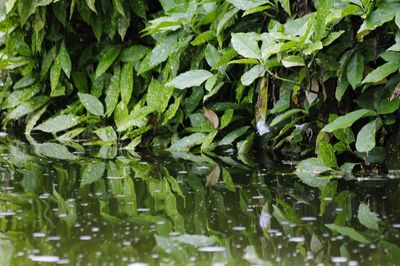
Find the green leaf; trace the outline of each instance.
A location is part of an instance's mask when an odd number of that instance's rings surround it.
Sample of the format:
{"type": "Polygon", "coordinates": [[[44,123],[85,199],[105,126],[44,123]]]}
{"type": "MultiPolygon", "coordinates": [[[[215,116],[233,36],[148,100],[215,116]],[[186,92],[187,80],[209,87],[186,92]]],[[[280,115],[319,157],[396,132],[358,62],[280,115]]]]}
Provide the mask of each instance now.
{"type": "Polygon", "coordinates": [[[179,89],[183,89],[196,86],[199,86],[212,76],[212,75],[213,74],[208,71],[204,70],[192,70],[181,74],[165,85],[168,86],[172,86],[179,89]]]}
{"type": "Polygon", "coordinates": [[[239,128],[232,131],[225,136],[218,144],[220,146],[228,145],[232,144],[235,140],[243,135],[248,131],[250,127],[249,126],[245,126],[240,128],[239,128]]]}
{"type": "Polygon", "coordinates": [[[34,128],[35,130],[39,130],[44,132],[53,133],[54,133],[68,129],[77,125],[79,122],[77,117],[73,115],[58,115],[56,116],[51,118],[42,123],[34,128]]]}
{"type": "Polygon", "coordinates": [[[256,65],[253,67],[248,71],[242,75],[241,80],[242,84],[246,86],[248,86],[252,84],[257,78],[264,76],[265,72],[266,71],[264,66],[259,64],[260,65],[256,65]]]}
{"type": "Polygon", "coordinates": [[[234,49],[241,55],[246,58],[248,58],[259,59],[261,56],[261,52],[258,43],[259,36],[256,33],[253,32],[249,33],[232,33],[232,35],[231,42],[234,49]]]}
{"type": "Polygon", "coordinates": [[[97,12],[95,6],[95,0],[86,0],[86,3],[90,10],[91,10],[95,13],[97,14],[97,12]]]}
{"type": "Polygon", "coordinates": [[[213,31],[205,31],[207,32],[203,32],[196,36],[196,37],[191,43],[191,45],[196,46],[198,46],[211,40],[215,38],[216,36],[215,32],[213,31]]]}
{"type": "Polygon", "coordinates": [[[80,101],[87,110],[89,112],[94,115],[99,116],[103,116],[104,114],[104,107],[102,103],[94,96],[90,94],[82,93],[78,93],[78,94],[80,101]]]}
{"type": "Polygon", "coordinates": [[[117,106],[120,93],[120,78],[118,74],[115,74],[111,79],[110,84],[107,89],[106,92],[105,104],[106,106],[106,114],[107,116],[111,116],[114,111],[115,107],[117,106]]]}
{"type": "Polygon", "coordinates": [[[152,66],[156,66],[163,62],[167,60],[169,56],[177,50],[179,43],[178,44],[177,34],[170,34],[166,36],[165,36],[160,40],[158,41],[156,45],[153,49],[150,58],[149,65],[152,66]]]}
{"type": "Polygon", "coordinates": [[[333,231],[336,231],[342,235],[347,236],[356,241],[367,244],[373,242],[365,237],[365,236],[358,232],[354,229],[349,227],[341,226],[334,224],[326,224],[324,225],[333,231]]]}
{"type": "Polygon", "coordinates": [[[81,181],[80,185],[81,187],[92,183],[102,178],[103,175],[105,171],[105,163],[101,162],[96,162],[88,165],[83,171],[81,175],[81,181]]]}
{"type": "Polygon", "coordinates": [[[322,130],[323,131],[328,132],[332,132],[338,129],[347,128],[351,127],[353,123],[363,117],[373,115],[376,113],[372,111],[367,109],[360,109],[355,111],[354,111],[347,114],[339,117],[332,122],[325,126],[322,130]]]}
{"type": "Polygon", "coordinates": [[[372,150],[375,146],[376,144],[376,133],[378,129],[382,126],[382,121],[380,118],[376,118],[375,120],[370,122],[363,127],[359,132],[357,136],[356,143],[356,147],[357,151],[362,152],[368,152],[372,150]]]}
{"type": "Polygon", "coordinates": [[[336,159],[335,150],[332,144],[325,140],[318,142],[317,144],[317,148],[316,152],[318,156],[318,158],[321,158],[326,166],[331,167],[337,167],[337,163],[336,159]]]}
{"type": "Polygon", "coordinates": [[[106,48],[101,52],[98,66],[97,67],[95,73],[95,77],[97,78],[107,71],[107,70],[114,62],[118,57],[120,53],[121,49],[120,47],[116,46],[112,46],[106,48]]]}
{"type": "Polygon", "coordinates": [[[49,97],[45,96],[36,96],[18,106],[10,112],[8,113],[6,118],[10,120],[17,120],[22,117],[38,109],[48,102],[49,97]]]}
{"type": "Polygon", "coordinates": [[[279,0],[279,1],[281,4],[286,13],[290,15],[288,16],[291,16],[291,13],[290,0],[279,0]]]}
{"type": "Polygon", "coordinates": [[[58,56],[60,59],[62,69],[68,78],[70,78],[71,68],[72,70],[72,65],[70,57],[67,51],[65,46],[65,42],[63,41],[61,45],[60,50],[58,56]]]}
{"type": "Polygon", "coordinates": [[[242,10],[246,10],[258,7],[269,2],[268,0],[228,0],[228,2],[235,6],[237,8],[242,10]]]}
{"type": "Polygon", "coordinates": [[[304,59],[299,56],[291,55],[293,56],[288,56],[283,59],[282,58],[282,62],[283,66],[287,68],[299,66],[305,66],[304,59]]]}
{"type": "Polygon", "coordinates": [[[205,134],[201,133],[195,133],[191,135],[174,141],[171,145],[169,149],[169,150],[174,151],[189,151],[191,147],[202,144],[206,136],[205,134]]]}
{"type": "Polygon", "coordinates": [[[346,67],[347,71],[346,70],[347,75],[347,79],[354,90],[360,83],[363,77],[364,67],[364,58],[359,52],[355,52],[349,60],[346,67]]]}
{"type": "Polygon", "coordinates": [[[148,87],[148,91],[146,99],[147,101],[148,106],[149,106],[159,113],[163,113],[167,107],[173,92],[173,87],[167,86],[162,86],[162,84],[158,81],[154,79],[152,79],[148,87]]]}
{"type": "Polygon", "coordinates": [[[50,70],[50,79],[51,91],[55,91],[57,86],[58,86],[61,72],[62,67],[61,64],[60,57],[59,59],[58,55],[53,65],[50,70]]]}
{"type": "Polygon", "coordinates": [[[371,212],[368,205],[364,203],[362,203],[359,205],[358,214],[358,219],[360,223],[370,229],[375,230],[379,230],[379,226],[378,224],[379,220],[376,213],[371,212]]]}
{"type": "Polygon", "coordinates": [[[107,127],[100,128],[95,131],[95,134],[103,141],[107,143],[116,143],[117,141],[117,135],[113,128],[111,126],[107,126],[107,127]]]}
{"type": "Polygon", "coordinates": [[[119,57],[119,59],[123,62],[137,63],[139,61],[145,57],[146,55],[150,50],[151,49],[147,47],[142,45],[133,45],[129,47],[124,49],[121,53],[119,57]]]}
{"type": "Polygon", "coordinates": [[[387,63],[377,68],[368,74],[362,82],[363,84],[368,83],[373,83],[378,82],[382,80],[389,75],[399,70],[400,68],[400,63],[396,62],[397,63],[387,63]]]}
{"type": "Polygon", "coordinates": [[[302,112],[304,112],[304,110],[300,109],[291,109],[293,110],[289,110],[284,113],[280,115],[279,115],[272,120],[270,126],[272,127],[282,122],[296,114],[302,112]]]}
{"type": "Polygon", "coordinates": [[[53,158],[64,160],[74,160],[78,158],[78,157],[71,153],[65,146],[55,143],[45,143],[41,144],[36,144],[34,145],[36,152],[40,154],[48,157],[53,158]]]}
{"type": "Polygon", "coordinates": [[[131,98],[133,89],[133,64],[131,63],[125,63],[122,68],[121,72],[120,85],[121,97],[122,101],[123,101],[127,106],[131,98]]]}
{"type": "Polygon", "coordinates": [[[317,175],[322,173],[331,171],[333,170],[332,168],[327,166],[321,158],[308,158],[310,159],[302,160],[296,167],[296,174],[301,174],[305,173],[308,174],[317,175]]]}

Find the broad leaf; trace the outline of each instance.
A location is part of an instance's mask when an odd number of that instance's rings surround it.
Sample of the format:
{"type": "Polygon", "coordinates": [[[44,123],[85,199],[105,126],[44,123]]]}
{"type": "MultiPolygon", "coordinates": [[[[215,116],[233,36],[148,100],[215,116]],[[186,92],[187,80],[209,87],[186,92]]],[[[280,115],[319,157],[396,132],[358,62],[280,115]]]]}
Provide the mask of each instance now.
{"type": "Polygon", "coordinates": [[[259,59],[261,56],[261,52],[258,43],[259,36],[255,33],[251,33],[232,33],[232,37],[231,40],[233,48],[241,55],[246,58],[248,58],[259,59]]]}
{"type": "Polygon", "coordinates": [[[354,229],[349,227],[341,226],[334,224],[326,224],[325,226],[332,230],[332,231],[336,231],[342,235],[347,236],[358,242],[364,243],[367,244],[373,242],[365,237],[365,236],[358,232],[354,229]]]}
{"type": "Polygon", "coordinates": [[[349,113],[343,116],[339,117],[332,122],[325,126],[322,130],[323,131],[328,132],[332,132],[338,129],[347,128],[351,127],[353,123],[360,119],[361,118],[367,116],[374,115],[374,112],[370,110],[366,109],[361,109],[349,113]]]}
{"type": "Polygon", "coordinates": [[[382,80],[389,75],[399,70],[400,68],[400,63],[396,62],[397,63],[387,63],[377,68],[368,74],[362,82],[363,84],[368,83],[373,83],[378,82],[382,80]]]}
{"type": "Polygon", "coordinates": [[[41,124],[35,127],[35,130],[39,130],[44,132],[53,133],[54,133],[68,129],[77,125],[79,121],[78,122],[78,117],[77,117],[73,115],[58,115],[47,120],[41,124]]]}
{"type": "Polygon", "coordinates": [[[115,46],[111,46],[103,50],[100,55],[99,63],[96,69],[95,74],[96,78],[97,78],[107,71],[107,70],[114,62],[117,58],[121,51],[120,47],[115,46]]]}
{"type": "Polygon", "coordinates": [[[354,90],[360,83],[363,77],[364,67],[364,58],[359,52],[355,52],[348,62],[346,67],[347,71],[346,70],[347,75],[347,79],[354,90]]]}
{"type": "Polygon", "coordinates": [[[101,162],[94,162],[96,163],[92,163],[85,167],[82,173],[81,177],[81,181],[80,185],[81,187],[92,183],[102,178],[103,175],[105,171],[105,163],[101,162]]]}
{"type": "Polygon", "coordinates": [[[376,144],[376,133],[378,129],[382,126],[382,121],[380,118],[376,118],[375,120],[370,122],[363,127],[359,132],[357,136],[356,143],[356,147],[357,151],[362,152],[368,152],[372,150],[375,146],[376,144]]]}
{"type": "Polygon", "coordinates": [[[183,89],[196,86],[200,86],[202,84],[213,75],[209,71],[203,70],[192,70],[181,74],[166,84],[168,86],[172,86],[179,89],[183,89]]]}
{"type": "Polygon", "coordinates": [[[375,230],[379,230],[379,224],[378,226],[379,219],[377,218],[377,214],[370,211],[370,209],[368,205],[364,203],[362,203],[359,205],[358,214],[358,219],[360,223],[370,229],[375,230]]]}
{"type": "Polygon", "coordinates": [[[94,96],[89,94],[83,93],[78,93],[79,98],[84,107],[88,110],[87,111],[94,115],[99,116],[103,116],[104,114],[104,107],[102,103],[94,96]]]}

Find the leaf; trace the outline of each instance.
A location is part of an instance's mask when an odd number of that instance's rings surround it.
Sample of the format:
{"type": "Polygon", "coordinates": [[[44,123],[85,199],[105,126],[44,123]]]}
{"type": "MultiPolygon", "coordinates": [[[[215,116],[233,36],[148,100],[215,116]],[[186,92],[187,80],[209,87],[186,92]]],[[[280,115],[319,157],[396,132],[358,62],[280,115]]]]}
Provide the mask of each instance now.
{"type": "Polygon", "coordinates": [[[252,84],[257,78],[264,76],[265,72],[266,71],[264,66],[260,64],[258,64],[242,75],[241,80],[242,84],[246,86],[248,86],[252,84]]]}
{"type": "Polygon", "coordinates": [[[279,115],[272,120],[270,126],[272,127],[282,122],[296,114],[302,112],[304,112],[304,110],[300,109],[291,109],[293,110],[289,110],[284,113],[280,115],[279,115]]]}
{"type": "Polygon", "coordinates": [[[173,92],[173,87],[169,86],[162,86],[162,85],[158,80],[154,79],[152,79],[148,87],[148,91],[146,99],[148,106],[152,107],[153,109],[154,110],[161,114],[165,111],[168,105],[168,104],[173,92]]]}
{"type": "Polygon", "coordinates": [[[191,135],[174,141],[173,142],[170,147],[169,150],[174,151],[189,151],[191,147],[198,145],[200,145],[203,141],[205,139],[206,135],[202,133],[195,133],[191,135]]]}
{"type": "Polygon", "coordinates": [[[258,7],[269,2],[268,0],[228,0],[228,2],[235,6],[237,8],[242,10],[246,10],[258,7]]]}
{"type": "Polygon", "coordinates": [[[376,213],[371,212],[368,205],[364,203],[362,203],[359,205],[358,214],[358,219],[361,224],[370,229],[375,230],[379,230],[379,226],[378,224],[379,220],[376,213]]]}
{"type": "Polygon", "coordinates": [[[372,242],[372,241],[368,239],[363,235],[358,232],[354,229],[349,227],[341,226],[334,224],[326,224],[324,225],[333,231],[336,231],[342,235],[347,236],[356,241],[367,244],[372,242]]]}
{"type": "Polygon", "coordinates": [[[68,129],[75,126],[79,123],[78,117],[73,115],[58,115],[56,116],[51,118],[42,123],[33,129],[38,130],[49,133],[54,133],[68,129]]]}
{"type": "Polygon", "coordinates": [[[251,33],[232,33],[232,35],[231,42],[234,49],[241,55],[246,58],[248,58],[259,59],[261,56],[261,52],[257,42],[259,38],[257,34],[253,32],[251,33]]]}
{"type": "Polygon", "coordinates": [[[122,68],[121,72],[120,85],[121,98],[127,106],[131,98],[133,89],[133,64],[131,63],[125,63],[122,68]]]}
{"type": "Polygon", "coordinates": [[[287,68],[301,66],[305,66],[305,63],[303,59],[299,56],[291,55],[293,56],[288,56],[283,59],[282,58],[282,62],[283,66],[287,68]]]}
{"type": "Polygon", "coordinates": [[[71,60],[69,55],[67,51],[65,46],[65,42],[63,41],[61,45],[60,50],[58,56],[60,59],[62,69],[68,78],[70,78],[70,77],[72,66],[71,60]]]}
{"type": "Polygon", "coordinates": [[[36,144],[34,145],[36,152],[40,154],[48,157],[53,158],[64,160],[74,160],[78,158],[77,156],[76,156],[70,152],[68,150],[65,146],[55,143],[45,143],[41,144],[36,144]]]}
{"type": "Polygon", "coordinates": [[[322,159],[320,158],[309,158],[305,160],[302,160],[296,167],[296,174],[301,173],[305,173],[315,175],[334,170],[330,167],[326,166],[322,159]]]}
{"type": "Polygon", "coordinates": [[[290,0],[279,0],[279,1],[281,4],[286,13],[290,15],[288,16],[291,16],[291,13],[290,0]]]}
{"type": "Polygon", "coordinates": [[[145,57],[146,55],[150,50],[151,49],[147,47],[142,45],[133,45],[129,47],[124,49],[119,56],[119,59],[123,62],[128,63],[126,62],[132,63],[136,63],[145,57]]]}
{"type": "Polygon", "coordinates": [[[198,46],[211,40],[215,38],[216,36],[216,35],[214,31],[205,31],[207,32],[203,32],[196,36],[196,37],[192,42],[191,40],[191,45],[196,46],[198,46]]]}
{"type": "Polygon", "coordinates": [[[368,74],[362,82],[363,84],[368,83],[374,83],[378,82],[382,80],[389,75],[399,70],[400,68],[400,63],[387,63],[377,68],[368,74]]]}
{"type": "Polygon", "coordinates": [[[102,178],[103,175],[105,171],[105,163],[101,162],[94,162],[96,163],[92,163],[85,167],[81,175],[81,181],[80,185],[81,187],[92,183],[102,178]]]}
{"type": "Polygon", "coordinates": [[[95,74],[95,78],[97,78],[107,71],[107,70],[114,62],[118,57],[121,51],[121,48],[117,46],[112,46],[104,49],[103,50],[100,55],[99,63],[96,69],[95,74]]]}
{"type": "Polygon", "coordinates": [[[38,109],[48,102],[49,97],[45,96],[36,96],[18,106],[10,112],[8,113],[6,118],[12,120],[17,120],[26,115],[38,109]]]}
{"type": "Polygon", "coordinates": [[[219,125],[219,119],[216,113],[210,109],[208,109],[204,107],[204,115],[208,120],[210,122],[214,129],[217,129],[219,125]]]}
{"type": "Polygon", "coordinates": [[[111,79],[110,84],[107,89],[106,92],[105,104],[106,106],[106,114],[108,117],[111,116],[114,111],[115,107],[117,106],[120,93],[120,77],[118,74],[114,74],[114,75],[111,79]]]}
{"type": "Polygon", "coordinates": [[[78,94],[80,101],[87,110],[90,113],[97,116],[103,116],[104,114],[104,107],[102,103],[94,96],[90,94],[82,93],[78,93],[78,94]]]}
{"type": "Polygon", "coordinates": [[[220,166],[217,164],[207,176],[206,179],[206,186],[214,186],[216,185],[218,181],[220,176],[221,170],[220,166]]]}
{"type": "Polygon", "coordinates": [[[355,52],[349,60],[346,67],[347,71],[346,70],[347,75],[347,79],[354,90],[360,83],[363,77],[364,67],[364,58],[359,52],[355,52]]]}
{"type": "Polygon", "coordinates": [[[318,156],[318,158],[321,158],[326,166],[331,167],[337,167],[337,163],[336,159],[335,150],[332,144],[325,140],[324,140],[317,143],[317,148],[316,152],[318,156]]]}
{"type": "Polygon", "coordinates": [[[192,70],[181,74],[165,85],[168,86],[172,86],[179,89],[183,89],[195,86],[199,86],[212,76],[212,75],[213,74],[208,71],[204,70],[192,70]]]}
{"type": "Polygon", "coordinates": [[[361,109],[354,111],[347,114],[339,117],[332,122],[326,125],[322,130],[323,131],[328,132],[332,132],[338,129],[348,128],[352,126],[352,124],[361,118],[367,116],[373,115],[376,114],[372,111],[367,109],[361,109]]]}
{"type": "Polygon", "coordinates": [[[370,122],[363,127],[359,132],[357,136],[356,143],[356,148],[358,152],[368,152],[372,150],[375,147],[376,143],[376,133],[378,129],[382,126],[382,121],[380,118],[376,118],[375,120],[370,122]]]}
{"type": "Polygon", "coordinates": [[[174,53],[177,49],[179,44],[178,43],[177,34],[171,34],[167,35],[162,39],[158,41],[156,45],[153,49],[150,58],[149,65],[152,66],[156,66],[163,62],[167,60],[170,54],[174,53]]]}
{"type": "Polygon", "coordinates": [[[117,141],[117,137],[116,133],[112,127],[110,126],[106,126],[108,127],[103,127],[96,130],[95,133],[101,140],[107,143],[116,143],[117,141]]]}
{"type": "Polygon", "coordinates": [[[245,126],[240,128],[239,128],[232,131],[225,136],[218,144],[220,146],[229,145],[233,143],[236,139],[243,135],[248,131],[250,127],[249,126],[245,126]]]}
{"type": "Polygon", "coordinates": [[[95,0],[86,0],[86,3],[90,10],[91,10],[95,13],[97,14],[97,12],[95,6],[95,0]]]}
{"type": "Polygon", "coordinates": [[[210,246],[214,245],[216,242],[212,237],[208,237],[204,235],[182,234],[184,235],[175,236],[171,237],[172,240],[180,243],[189,245],[193,246],[197,248],[201,247],[210,246]]]}
{"type": "Polygon", "coordinates": [[[50,79],[51,91],[55,91],[57,86],[58,86],[61,72],[62,67],[61,64],[60,59],[57,55],[57,57],[53,65],[50,70],[50,79]]]}

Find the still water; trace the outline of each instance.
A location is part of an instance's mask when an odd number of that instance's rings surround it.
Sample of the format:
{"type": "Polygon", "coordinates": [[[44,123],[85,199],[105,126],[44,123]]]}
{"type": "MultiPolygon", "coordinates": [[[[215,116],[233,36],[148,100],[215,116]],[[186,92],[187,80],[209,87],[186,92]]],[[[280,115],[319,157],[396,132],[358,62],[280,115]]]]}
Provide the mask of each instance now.
{"type": "Polygon", "coordinates": [[[0,265],[256,265],[396,265],[400,265],[400,183],[395,172],[384,176],[370,176],[365,174],[343,178],[334,178],[309,176],[300,178],[293,174],[293,166],[276,164],[264,156],[254,159],[228,154],[221,156],[180,153],[170,154],[133,154],[110,147],[87,147],[85,153],[71,154],[55,145],[31,146],[9,137],[0,137],[0,265]]]}

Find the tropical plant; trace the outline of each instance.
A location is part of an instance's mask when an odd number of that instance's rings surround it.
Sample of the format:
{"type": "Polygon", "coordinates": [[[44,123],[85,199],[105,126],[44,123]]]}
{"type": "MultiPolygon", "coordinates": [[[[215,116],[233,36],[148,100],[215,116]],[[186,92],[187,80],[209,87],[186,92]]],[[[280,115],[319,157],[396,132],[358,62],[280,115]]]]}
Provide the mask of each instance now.
{"type": "Polygon", "coordinates": [[[84,149],[74,140],[82,139],[93,144],[110,145],[126,142],[125,148],[132,150],[139,144],[169,149],[173,151],[187,151],[195,147],[198,151],[208,152],[237,143],[237,153],[243,154],[249,151],[257,134],[260,138],[261,149],[275,150],[282,158],[297,159],[317,155],[324,166],[335,169],[344,161],[383,162],[388,153],[387,166],[397,166],[398,129],[400,48],[400,3],[396,0],[316,0],[312,1],[266,0],[164,0],[154,1],[90,0],[84,1],[6,0],[0,5],[1,57],[2,80],[1,87],[1,108],[6,111],[3,121],[4,126],[23,125],[28,136],[37,132],[49,133],[57,140],[77,150],[84,149]]]}

